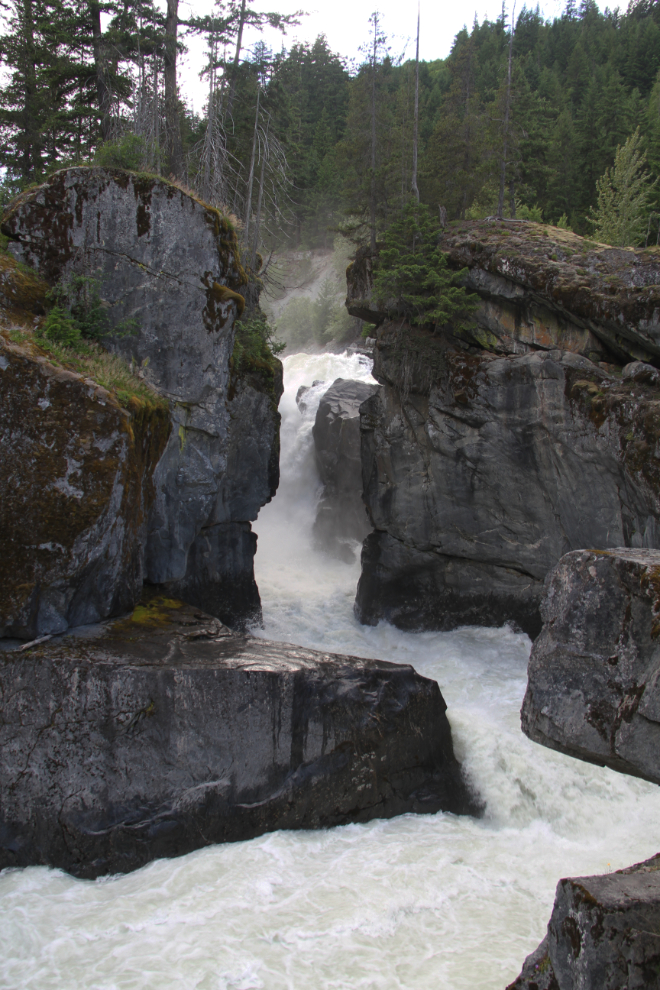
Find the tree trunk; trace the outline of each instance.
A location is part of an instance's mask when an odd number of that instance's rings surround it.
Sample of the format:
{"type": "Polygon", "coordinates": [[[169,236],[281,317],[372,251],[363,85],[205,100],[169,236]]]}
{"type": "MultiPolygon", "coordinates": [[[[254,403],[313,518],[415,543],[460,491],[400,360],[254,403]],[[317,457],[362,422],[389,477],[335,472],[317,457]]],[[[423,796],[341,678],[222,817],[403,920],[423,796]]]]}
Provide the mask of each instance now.
{"type": "Polygon", "coordinates": [[[416,43],[415,84],[414,118],[413,137],[413,153],[412,176],[411,188],[414,196],[418,203],[420,198],[417,180],[418,154],[418,134],[419,112],[419,45],[420,23],[420,5],[418,1],[417,38],[416,43]]]}
{"type": "Polygon", "coordinates": [[[95,67],[97,97],[101,119],[101,136],[103,141],[109,140],[111,133],[111,114],[112,94],[108,78],[108,73],[101,28],[101,12],[99,3],[94,0],[90,0],[90,9],[92,25],[92,31],[93,51],[95,67]]]}
{"type": "Polygon", "coordinates": [[[182,178],[184,170],[177,87],[177,45],[178,23],[178,0],[167,0],[167,10],[164,55],[165,111],[168,166],[170,173],[177,178],[182,178]]]}
{"type": "Polygon", "coordinates": [[[232,66],[230,91],[228,97],[227,114],[230,115],[232,111],[235,93],[238,69],[242,44],[242,38],[244,26],[246,9],[246,0],[242,0],[237,36],[236,49],[232,66]]]}
{"type": "MultiPolygon", "coordinates": [[[[497,215],[498,219],[502,219],[503,215],[504,203],[507,158],[509,131],[512,73],[512,50],[514,31],[515,3],[514,3],[510,33],[508,59],[508,67],[505,110],[503,124],[503,132],[502,155],[500,166],[500,184],[497,215]]],[[[504,3],[503,5],[503,18],[504,16],[504,3]]]]}
{"type": "Polygon", "coordinates": [[[370,243],[372,254],[376,252],[376,66],[378,35],[378,16],[374,13],[374,40],[373,45],[371,91],[371,158],[370,181],[370,243]]]}
{"type": "Polygon", "coordinates": [[[41,151],[43,140],[39,132],[38,125],[36,58],[34,31],[34,20],[31,0],[25,0],[18,8],[23,38],[23,45],[24,103],[22,115],[22,128],[24,135],[23,151],[21,157],[21,172],[24,179],[33,178],[41,173],[41,151]]]}
{"type": "Polygon", "coordinates": [[[257,99],[254,129],[250,164],[247,188],[247,196],[244,233],[244,242],[247,248],[249,242],[249,236],[251,205],[256,150],[258,135],[259,112],[260,100],[260,88],[258,85],[257,92],[257,99]]]}
{"type": "Polygon", "coordinates": [[[251,259],[251,267],[254,272],[256,269],[256,256],[258,248],[258,244],[263,197],[265,174],[265,170],[268,146],[268,133],[270,120],[268,118],[264,140],[264,146],[261,165],[258,198],[255,222],[255,229],[253,247],[251,259]]]}

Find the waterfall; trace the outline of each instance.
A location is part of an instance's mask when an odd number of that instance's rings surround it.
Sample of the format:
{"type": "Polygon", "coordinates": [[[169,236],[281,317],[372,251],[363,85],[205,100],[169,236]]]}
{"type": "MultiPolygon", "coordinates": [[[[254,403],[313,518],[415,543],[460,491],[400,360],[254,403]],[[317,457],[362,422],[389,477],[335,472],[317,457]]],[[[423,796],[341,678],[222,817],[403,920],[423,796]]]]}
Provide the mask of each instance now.
{"type": "Polygon", "coordinates": [[[359,626],[351,610],[359,569],[316,552],[310,535],[319,490],[310,441],[316,402],[336,377],[369,379],[369,365],[357,355],[339,355],[293,355],[284,359],[286,391],[282,401],[282,480],[278,496],[259,514],[256,575],[263,601],[264,627],[256,635],[329,650],[413,664],[423,675],[437,679],[447,703],[456,753],[488,807],[481,820],[444,814],[402,817],[316,832],[278,832],[245,842],[206,848],[176,860],[159,860],[128,876],[81,882],[49,868],[9,870],[0,875],[0,987],[40,990],[399,990],[501,990],[518,974],[524,957],[543,937],[559,877],[614,870],[650,856],[659,849],[660,789],[653,785],[585,764],[531,743],[520,731],[519,710],[525,686],[529,639],[508,629],[463,628],[450,633],[403,633],[383,623],[374,628],[359,626]],[[307,394],[308,409],[301,415],[294,401],[298,386],[325,381],[307,394]]]}

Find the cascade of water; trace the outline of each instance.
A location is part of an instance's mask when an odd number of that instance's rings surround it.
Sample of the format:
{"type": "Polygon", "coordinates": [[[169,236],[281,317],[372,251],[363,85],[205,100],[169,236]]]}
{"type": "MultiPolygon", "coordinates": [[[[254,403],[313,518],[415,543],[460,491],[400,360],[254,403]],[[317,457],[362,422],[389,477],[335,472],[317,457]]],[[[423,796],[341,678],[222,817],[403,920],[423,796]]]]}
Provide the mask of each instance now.
{"type": "Polygon", "coordinates": [[[424,675],[437,678],[447,702],[457,755],[488,805],[481,821],[444,814],[405,817],[319,832],[273,833],[248,842],[207,848],[177,860],[160,860],[129,876],[84,883],[43,867],[0,874],[0,986],[8,988],[87,990],[391,990],[503,990],[544,933],[558,877],[614,870],[657,852],[660,788],[539,748],[521,735],[518,713],[524,690],[529,640],[506,629],[463,629],[448,633],[403,633],[389,626],[362,627],[353,619],[352,604],[359,568],[326,557],[312,549],[311,533],[318,483],[310,445],[315,404],[325,387],[310,392],[304,417],[294,405],[297,387],[315,380],[369,376],[368,366],[353,355],[294,355],[285,359],[286,392],[282,402],[282,483],[277,498],[263,510],[255,527],[260,537],[255,569],[264,605],[264,629],[256,634],[336,651],[413,663],[424,675]]]}

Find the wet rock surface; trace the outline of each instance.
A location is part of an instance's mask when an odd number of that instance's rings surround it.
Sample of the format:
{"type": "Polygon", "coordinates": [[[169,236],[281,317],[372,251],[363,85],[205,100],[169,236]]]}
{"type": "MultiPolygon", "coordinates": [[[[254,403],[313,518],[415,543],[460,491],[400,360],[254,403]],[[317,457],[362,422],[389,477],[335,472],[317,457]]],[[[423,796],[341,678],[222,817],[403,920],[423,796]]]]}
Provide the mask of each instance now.
{"type": "Polygon", "coordinates": [[[660,478],[654,451],[660,438],[660,392],[655,386],[609,374],[579,355],[557,349],[503,357],[457,350],[448,338],[390,321],[380,326],[373,375],[383,386],[361,408],[364,497],[375,529],[365,542],[355,611],[362,622],[375,623],[384,618],[404,628],[451,628],[464,623],[495,624],[510,621],[533,636],[541,630],[539,607],[545,575],[567,551],[581,547],[659,546],[660,478]]]}
{"type": "Polygon", "coordinates": [[[559,882],[547,935],[537,950],[528,957],[519,976],[506,990],[641,990],[657,990],[660,984],[660,855],[612,874],[564,879],[559,882]]]}
{"type": "Polygon", "coordinates": [[[360,381],[337,379],[323,395],[318,406],[313,432],[316,461],[323,487],[313,531],[315,539],[321,547],[337,554],[343,552],[353,559],[353,551],[346,545],[346,541],[363,541],[371,529],[362,495],[361,439],[360,432],[360,407],[379,387],[360,381]]]}
{"type": "Polygon", "coordinates": [[[0,333],[0,446],[3,452],[0,473],[0,635],[29,639],[66,630],[68,626],[99,621],[132,608],[140,595],[144,573],[143,554],[147,512],[154,496],[152,475],[171,432],[167,407],[136,398],[123,407],[114,395],[79,374],[55,366],[35,347],[16,344],[0,333]]]}
{"type": "Polygon", "coordinates": [[[439,686],[405,665],[327,654],[232,633],[217,620],[179,602],[155,596],[125,618],[21,652],[3,653],[0,668],[3,708],[0,730],[0,867],[51,864],[83,877],[135,869],[156,857],[178,855],[212,843],[244,839],[278,828],[317,828],[416,811],[474,812],[475,808],[452,750],[451,734],[439,686]]]}
{"type": "Polygon", "coordinates": [[[259,606],[252,565],[254,539],[243,536],[276,487],[272,464],[278,453],[277,386],[257,382],[258,375],[239,383],[230,371],[235,319],[243,312],[246,276],[238,260],[238,246],[233,226],[218,212],[164,180],[114,169],[74,168],[55,173],[46,183],[22,195],[3,222],[3,231],[11,238],[9,250],[16,258],[34,267],[51,285],[76,273],[97,278],[113,326],[126,319],[135,320],[136,332],[106,337],[103,344],[141,367],[141,374],[169,401],[172,426],[169,442],[155,470],[153,499],[145,536],[145,577],[149,582],[169,587],[213,608],[223,620],[240,625],[257,615],[259,606]],[[208,556],[230,544],[234,551],[227,557],[208,556]],[[251,589],[243,607],[236,586],[251,589]],[[250,423],[247,435],[241,421],[246,415],[250,423]],[[206,533],[221,525],[224,532],[206,533]],[[230,477],[239,460],[238,474],[230,477]]]}
{"type": "Polygon", "coordinates": [[[530,655],[527,690],[521,713],[522,730],[534,741],[581,759],[660,783],[660,569],[660,551],[620,549],[602,552],[576,551],[565,556],[548,576],[541,611],[543,627],[530,655]]]}

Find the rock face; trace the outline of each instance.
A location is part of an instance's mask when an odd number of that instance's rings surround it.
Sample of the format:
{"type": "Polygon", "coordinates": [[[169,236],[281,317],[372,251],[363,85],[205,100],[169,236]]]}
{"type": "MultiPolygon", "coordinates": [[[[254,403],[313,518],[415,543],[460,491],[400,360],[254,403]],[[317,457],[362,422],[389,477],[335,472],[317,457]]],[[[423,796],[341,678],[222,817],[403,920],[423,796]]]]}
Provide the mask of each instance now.
{"type": "Polygon", "coordinates": [[[152,474],[169,436],[170,426],[166,404],[136,398],[123,407],[111,393],[78,374],[52,365],[37,347],[18,346],[0,332],[0,444],[3,464],[0,473],[0,556],[3,562],[0,584],[0,635],[31,639],[39,635],[61,633],[70,625],[94,622],[130,609],[139,596],[143,579],[143,544],[148,509],[153,500],[152,474]]]}
{"type": "Polygon", "coordinates": [[[348,311],[378,323],[373,375],[383,386],[361,409],[364,496],[375,530],[365,541],[355,612],[363,622],[375,623],[383,617],[404,628],[451,628],[462,623],[499,624],[508,620],[533,636],[541,630],[539,607],[545,575],[567,551],[584,547],[660,547],[660,478],[652,452],[660,439],[660,390],[655,369],[646,362],[629,362],[623,370],[615,363],[641,352],[654,358],[656,290],[651,285],[658,259],[653,252],[612,251],[553,228],[477,223],[453,228],[443,240],[453,266],[468,265],[468,282],[483,298],[474,327],[461,335],[448,326],[437,331],[412,327],[380,310],[373,298],[370,253],[362,250],[348,271],[348,311]],[[573,280],[588,277],[593,320],[573,280]],[[605,314],[605,297],[619,329],[613,340],[605,314]],[[643,330],[646,351],[629,325],[634,316],[643,330]],[[605,321],[602,333],[595,319],[599,312],[605,321]]]}
{"type": "Polygon", "coordinates": [[[540,629],[539,606],[545,574],[569,550],[586,545],[598,548],[616,545],[657,546],[660,535],[660,480],[653,452],[660,436],[660,394],[655,388],[608,375],[583,357],[560,350],[505,357],[461,352],[441,337],[406,327],[404,353],[400,323],[385,323],[379,332],[373,375],[384,385],[362,408],[364,495],[376,531],[365,540],[356,607],[362,621],[374,623],[383,617],[405,628],[448,628],[465,623],[498,624],[507,619],[534,636],[540,629]]]}
{"type": "Polygon", "coordinates": [[[241,624],[260,607],[251,567],[255,543],[250,524],[277,485],[272,464],[279,428],[276,388],[229,380],[235,318],[243,311],[245,275],[238,261],[235,231],[222,215],[166,181],[111,169],[77,168],[56,173],[45,184],[23,195],[4,219],[2,231],[12,239],[10,249],[16,258],[34,267],[51,285],[75,272],[97,277],[113,323],[129,318],[137,322],[137,333],[106,338],[106,346],[143,367],[144,376],[169,400],[173,431],[155,474],[155,499],[148,519],[144,574],[150,583],[168,585],[205,603],[226,621],[241,624]],[[237,479],[228,478],[229,462],[242,459],[240,492],[237,479]],[[252,589],[243,609],[235,594],[237,586],[252,589]],[[243,437],[242,419],[249,405],[250,437],[243,437]]]}
{"type": "Polygon", "coordinates": [[[649,860],[609,875],[563,879],[559,882],[547,936],[536,951],[529,956],[519,977],[506,990],[657,990],[660,984],[660,855],[649,860]]]}
{"type": "Polygon", "coordinates": [[[657,637],[660,630],[660,551],[620,549],[605,552],[575,551],[565,556],[548,576],[542,607],[543,629],[530,655],[527,690],[521,712],[522,730],[533,740],[573,756],[660,783],[660,648],[657,637]]]}
{"type": "MultiPolygon", "coordinates": [[[[655,250],[612,248],[547,225],[506,221],[475,221],[452,224],[441,236],[440,245],[454,269],[467,268],[466,286],[482,298],[473,329],[462,334],[463,341],[498,354],[517,354],[536,349],[561,349],[578,353],[595,361],[616,361],[622,364],[635,359],[660,365],[660,257],[655,250]]],[[[360,249],[348,273],[348,311],[369,322],[380,323],[385,316],[373,298],[371,278],[372,260],[369,249],[360,249]]]]}
{"type": "Polygon", "coordinates": [[[415,811],[449,810],[458,813],[475,810],[452,752],[451,734],[438,684],[419,675],[409,666],[320,653],[234,634],[216,620],[174,600],[155,597],[127,616],[83,637],[67,637],[24,653],[5,653],[0,668],[4,704],[0,738],[0,867],[46,863],[85,877],[134,869],[156,857],[177,855],[215,842],[245,839],[273,829],[322,827],[415,811]]]}
{"type": "Polygon", "coordinates": [[[313,535],[322,547],[340,552],[343,547],[353,559],[353,552],[345,545],[347,540],[363,541],[371,529],[362,496],[361,444],[359,411],[361,404],[377,390],[378,386],[352,380],[337,379],[321,398],[313,428],[316,462],[324,489],[318,506],[313,535]]]}

